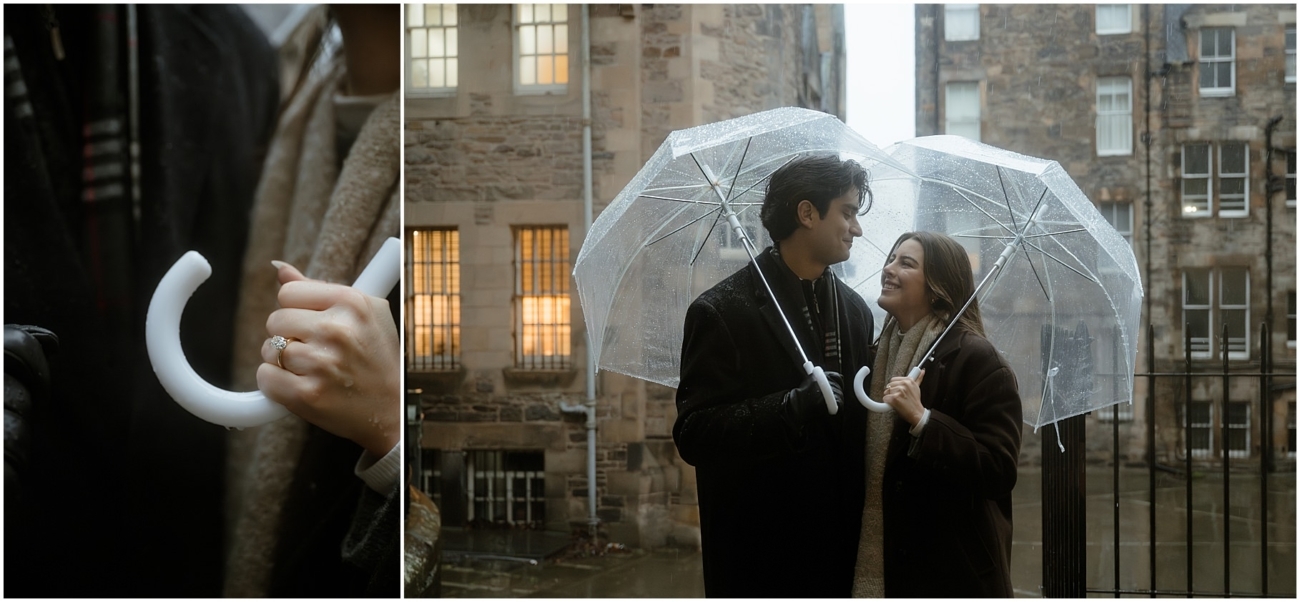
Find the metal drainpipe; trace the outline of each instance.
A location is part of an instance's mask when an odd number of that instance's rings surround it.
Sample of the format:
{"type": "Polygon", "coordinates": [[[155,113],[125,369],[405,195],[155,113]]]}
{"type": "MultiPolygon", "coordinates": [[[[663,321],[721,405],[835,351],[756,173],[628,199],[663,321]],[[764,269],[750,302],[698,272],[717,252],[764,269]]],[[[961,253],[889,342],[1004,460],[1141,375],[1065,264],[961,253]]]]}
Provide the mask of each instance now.
{"type": "MultiPolygon", "coordinates": [[[[562,412],[585,413],[586,417],[587,443],[588,519],[593,545],[598,542],[598,532],[596,470],[596,426],[595,365],[592,347],[591,333],[587,331],[586,399],[585,405],[560,404],[562,412]]],[[[593,219],[591,116],[589,4],[581,6],[582,117],[583,131],[583,187],[584,237],[590,230],[593,219]]]]}

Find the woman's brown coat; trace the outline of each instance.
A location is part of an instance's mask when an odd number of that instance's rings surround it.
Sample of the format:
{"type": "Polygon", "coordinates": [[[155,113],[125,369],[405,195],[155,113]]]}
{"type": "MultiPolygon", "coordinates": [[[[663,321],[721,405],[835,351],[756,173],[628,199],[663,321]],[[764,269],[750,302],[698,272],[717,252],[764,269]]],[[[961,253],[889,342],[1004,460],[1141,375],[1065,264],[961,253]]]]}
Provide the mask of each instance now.
{"type": "Polygon", "coordinates": [[[1012,524],[1011,493],[1016,481],[1022,417],[1021,402],[1014,373],[985,338],[957,329],[944,339],[928,364],[920,386],[922,404],[932,412],[919,438],[910,436],[907,423],[898,420],[892,437],[883,482],[884,539],[886,596],[892,597],[1012,597],[1010,570],[1012,524]]]}

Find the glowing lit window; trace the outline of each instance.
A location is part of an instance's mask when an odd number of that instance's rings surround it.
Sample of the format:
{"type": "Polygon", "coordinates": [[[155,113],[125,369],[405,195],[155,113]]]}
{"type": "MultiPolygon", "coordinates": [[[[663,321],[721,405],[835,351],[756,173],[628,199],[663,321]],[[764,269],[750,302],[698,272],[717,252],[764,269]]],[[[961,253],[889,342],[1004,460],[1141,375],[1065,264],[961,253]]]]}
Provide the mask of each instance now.
{"type": "Polygon", "coordinates": [[[515,232],[515,270],[516,274],[515,303],[516,366],[525,369],[566,369],[570,367],[571,346],[570,335],[570,275],[572,271],[570,262],[569,238],[567,227],[519,227],[515,232]]]}
{"type": "Polygon", "coordinates": [[[424,229],[409,231],[406,264],[406,354],[409,371],[449,370],[458,367],[460,351],[460,276],[458,231],[454,229],[424,229]]]}
{"type": "Polygon", "coordinates": [[[406,34],[407,68],[407,93],[431,93],[448,92],[458,87],[458,49],[457,6],[453,4],[407,4],[406,34]]]}
{"type": "Polygon", "coordinates": [[[564,4],[518,4],[515,9],[517,83],[521,89],[533,91],[564,90],[568,83],[569,70],[568,57],[569,44],[568,35],[568,6],[564,4]]]}

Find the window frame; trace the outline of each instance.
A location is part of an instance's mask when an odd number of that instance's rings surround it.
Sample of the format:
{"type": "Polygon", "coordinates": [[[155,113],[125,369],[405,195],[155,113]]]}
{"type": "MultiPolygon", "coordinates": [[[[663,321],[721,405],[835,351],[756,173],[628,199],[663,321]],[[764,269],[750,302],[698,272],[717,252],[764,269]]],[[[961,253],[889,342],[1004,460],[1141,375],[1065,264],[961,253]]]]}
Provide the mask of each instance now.
{"type": "Polygon", "coordinates": [[[1296,168],[1297,154],[1295,151],[1285,152],[1287,161],[1286,172],[1286,185],[1284,191],[1287,197],[1285,200],[1285,206],[1290,209],[1296,208],[1296,168]]]}
{"type": "MultiPolygon", "coordinates": [[[[515,3],[511,9],[513,71],[512,80],[515,95],[540,95],[560,93],[568,93],[570,81],[569,72],[572,68],[571,55],[572,37],[568,31],[571,23],[568,10],[571,5],[548,3],[515,3]],[[523,27],[535,27],[543,25],[559,26],[561,23],[565,31],[565,42],[562,49],[552,40],[552,48],[555,52],[550,53],[549,57],[563,56],[565,65],[563,71],[553,64],[554,74],[563,73],[565,78],[563,83],[542,84],[538,83],[524,84],[522,76],[526,56],[541,57],[544,53],[523,54],[523,27]],[[531,20],[526,23],[522,21],[521,13],[526,6],[534,8],[541,5],[550,6],[551,20],[545,21],[531,20]],[[563,7],[564,21],[554,20],[554,11],[556,7],[563,7]]],[[[575,5],[583,8],[587,5],[575,5]]]]}
{"type": "MultiPolygon", "coordinates": [[[[1230,141],[1216,144],[1217,150],[1216,155],[1217,163],[1212,170],[1216,173],[1216,180],[1213,184],[1216,209],[1213,213],[1222,218],[1233,218],[1248,217],[1250,208],[1250,146],[1248,142],[1230,141]],[[1229,179],[1234,180],[1238,179],[1242,180],[1242,191],[1240,195],[1241,208],[1228,210],[1223,209],[1226,195],[1223,190],[1223,182],[1229,179]],[[1243,153],[1243,172],[1224,172],[1224,147],[1240,145],[1243,153]]],[[[1239,194],[1233,193],[1231,198],[1237,198],[1239,194]]]]}
{"type": "MultiPolygon", "coordinates": [[[[1229,97],[1235,95],[1235,57],[1235,27],[1205,27],[1198,32],[1198,66],[1197,75],[1198,83],[1197,87],[1202,97],[1229,97]],[[1201,82],[1203,73],[1205,68],[1210,65],[1216,65],[1226,63],[1228,67],[1229,82],[1227,87],[1216,86],[1210,87],[1202,87],[1201,82]],[[1213,32],[1215,36],[1214,48],[1218,47],[1218,36],[1225,31],[1230,34],[1230,52],[1227,56],[1205,54],[1204,36],[1209,32],[1213,32]]],[[[1217,67],[1215,73],[1215,80],[1217,85],[1217,67]]]]}
{"type": "MultiPolygon", "coordinates": [[[[573,260],[568,225],[520,225],[512,227],[514,282],[512,305],[513,312],[514,368],[518,370],[568,370],[574,367],[572,288],[570,284],[573,260]],[[551,300],[550,323],[539,321],[534,324],[526,323],[529,297],[551,300]],[[527,353],[529,330],[533,328],[550,328],[549,333],[536,330],[534,348],[545,348],[548,343],[558,350],[563,349],[562,354],[527,353]],[[532,259],[524,259],[525,232],[534,232],[535,242],[532,259]],[[559,237],[561,241],[543,241],[542,233],[559,237]],[[537,253],[545,244],[548,255],[537,257],[537,253]],[[531,286],[537,290],[528,290],[525,280],[531,274],[531,286]],[[563,252],[563,258],[550,256],[550,252],[563,252]],[[534,267],[530,270],[525,269],[526,262],[534,267]]],[[[532,313],[541,314],[544,303],[538,303],[532,313]]]]}
{"type": "MultiPolygon", "coordinates": [[[[408,10],[403,10],[403,57],[404,81],[403,92],[406,97],[417,98],[437,98],[455,96],[459,88],[459,46],[458,42],[459,18],[459,4],[443,4],[407,4],[408,10]],[[415,87],[413,63],[420,59],[429,60],[441,59],[450,61],[452,77],[455,81],[449,86],[435,87],[431,86],[415,87]],[[440,57],[429,57],[426,49],[426,57],[413,57],[413,29],[433,30],[442,29],[450,34],[451,42],[444,45],[444,52],[447,47],[452,47],[451,54],[440,57]],[[428,6],[441,6],[444,23],[449,6],[456,22],[448,26],[444,24],[432,25],[426,24],[428,6]],[[411,11],[418,7],[422,12],[420,25],[411,25],[411,11]]],[[[444,71],[444,82],[447,75],[444,71]]]]}
{"type": "Polygon", "coordinates": [[[1133,97],[1132,78],[1125,76],[1098,77],[1096,84],[1096,97],[1095,148],[1098,156],[1131,156],[1133,152],[1133,97]],[[1110,148],[1102,149],[1102,131],[1110,131],[1114,133],[1116,123],[1124,124],[1122,144],[1113,144],[1110,148]],[[1113,109],[1103,112],[1102,105],[1104,96],[1111,96],[1113,105],[1115,96],[1121,93],[1118,89],[1121,83],[1124,88],[1122,92],[1128,105],[1124,110],[1113,109]]]}
{"type": "Polygon", "coordinates": [[[1212,174],[1214,173],[1213,156],[1213,144],[1206,142],[1204,143],[1185,143],[1181,146],[1180,161],[1180,199],[1182,206],[1181,217],[1187,218],[1213,217],[1214,194],[1212,174]],[[1187,192],[1187,182],[1201,180],[1205,180],[1204,208],[1194,211],[1189,211],[1188,198],[1200,199],[1203,195],[1192,195],[1187,192]],[[1205,147],[1205,172],[1188,172],[1188,165],[1189,149],[1195,147],[1205,147]]]}
{"type": "Polygon", "coordinates": [[[1227,438],[1223,443],[1229,459],[1248,459],[1251,455],[1251,422],[1253,410],[1251,402],[1227,401],[1227,411],[1224,417],[1227,434],[1227,438]],[[1243,442],[1244,448],[1240,449],[1230,448],[1233,431],[1239,431],[1243,433],[1243,442]],[[1235,422],[1231,421],[1233,410],[1244,408],[1244,422],[1235,422]]]}
{"type": "Polygon", "coordinates": [[[1293,459],[1297,457],[1296,432],[1296,402],[1292,401],[1287,404],[1287,434],[1288,438],[1286,458],[1293,459]]]}
{"type": "Polygon", "coordinates": [[[1287,326],[1288,330],[1286,344],[1288,348],[1295,349],[1297,345],[1296,340],[1297,323],[1296,316],[1296,289],[1288,290],[1287,319],[1287,326]]]}
{"type": "Polygon", "coordinates": [[[950,81],[945,84],[944,109],[945,125],[944,134],[963,136],[978,142],[981,141],[982,127],[981,94],[979,81],[950,81]],[[961,105],[953,102],[953,92],[956,87],[973,89],[974,94],[973,117],[962,113],[959,119],[954,119],[952,109],[954,104],[961,105]],[[961,128],[974,126],[975,137],[953,132],[954,126],[961,128]]]}
{"type": "MultiPolygon", "coordinates": [[[[433,372],[454,371],[460,369],[462,357],[461,337],[463,324],[463,303],[461,273],[461,255],[459,229],[454,226],[426,226],[407,229],[404,298],[405,363],[407,372],[433,372]],[[449,234],[450,240],[438,248],[445,261],[430,260],[421,262],[416,260],[416,246],[422,234],[449,234]],[[420,335],[416,299],[419,295],[429,297],[428,354],[417,354],[420,335]],[[422,275],[431,288],[434,280],[440,280],[451,287],[443,291],[420,292],[417,270],[421,264],[429,266],[429,273],[422,275]],[[433,316],[437,305],[433,297],[444,297],[446,324],[435,323],[433,316]],[[434,353],[439,328],[445,328],[449,342],[446,353],[434,353]],[[433,266],[444,266],[436,279],[433,273],[440,268],[433,266]]],[[[428,250],[435,250],[431,243],[428,250]]]]}
{"type": "Polygon", "coordinates": [[[1099,4],[1095,6],[1095,33],[1098,35],[1105,35],[1128,34],[1133,32],[1133,12],[1131,4],[1099,4]],[[1110,9],[1105,12],[1115,15],[1124,15],[1125,24],[1121,26],[1113,26],[1103,29],[1103,24],[1102,13],[1103,9],[1110,9]]]}
{"type": "MultiPolygon", "coordinates": [[[[980,39],[980,15],[979,4],[945,4],[944,9],[944,41],[951,42],[976,41],[980,39]],[[972,37],[955,37],[951,24],[955,22],[966,21],[973,18],[973,34],[959,31],[962,36],[974,36],[972,37]]],[[[962,24],[969,27],[970,22],[962,24]]]]}
{"type": "Polygon", "coordinates": [[[1204,430],[1206,445],[1202,447],[1191,447],[1191,457],[1195,459],[1206,459],[1212,457],[1214,449],[1215,430],[1214,426],[1215,418],[1215,404],[1209,401],[1194,400],[1187,403],[1179,404],[1179,408],[1185,413],[1191,411],[1191,407],[1204,408],[1206,414],[1204,422],[1195,422],[1195,417],[1186,415],[1181,417],[1178,424],[1183,433],[1185,439],[1183,445],[1179,447],[1179,452],[1185,453],[1190,445],[1191,430],[1204,430]]]}
{"type": "Polygon", "coordinates": [[[1296,26],[1293,24],[1285,28],[1284,35],[1284,53],[1285,57],[1284,76],[1285,83],[1296,83],[1296,26]]]}
{"type": "MultiPolygon", "coordinates": [[[[1219,297],[1210,299],[1212,304],[1218,313],[1220,328],[1231,323],[1225,314],[1229,311],[1243,311],[1241,329],[1243,336],[1239,345],[1233,345],[1233,339],[1230,335],[1227,340],[1228,350],[1228,360],[1244,360],[1250,358],[1251,331],[1250,323],[1251,305],[1250,269],[1244,267],[1225,266],[1212,270],[1212,278],[1217,275],[1218,285],[1216,289],[1219,297]],[[1229,304],[1225,303],[1224,285],[1227,280],[1223,273],[1229,270],[1240,271],[1244,277],[1244,301],[1239,304],[1229,304]],[[1234,347],[1241,350],[1234,351],[1234,347]]],[[[1211,331],[1211,338],[1216,351],[1223,347],[1223,341],[1213,340],[1218,336],[1217,332],[1211,331]]]]}
{"type": "Polygon", "coordinates": [[[1133,228],[1134,211],[1132,202],[1122,201],[1103,201],[1098,203],[1098,210],[1106,221],[1132,246],[1133,242],[1133,228]],[[1127,214],[1127,229],[1122,229],[1116,225],[1116,217],[1121,211],[1127,214]]]}
{"type": "MultiPolygon", "coordinates": [[[[1204,312],[1207,336],[1199,346],[1196,338],[1191,338],[1189,354],[1193,359],[1209,359],[1213,357],[1215,347],[1214,342],[1214,319],[1215,315],[1213,293],[1215,289],[1214,284],[1214,270],[1209,268],[1191,268],[1183,270],[1182,279],[1183,292],[1182,297],[1182,327],[1187,330],[1189,321],[1188,311],[1204,312]],[[1205,273],[1206,299],[1206,304],[1193,304],[1189,302],[1190,289],[1188,285],[1188,280],[1193,274],[1205,273]]],[[[1188,338],[1188,333],[1184,333],[1184,341],[1188,338]]]]}

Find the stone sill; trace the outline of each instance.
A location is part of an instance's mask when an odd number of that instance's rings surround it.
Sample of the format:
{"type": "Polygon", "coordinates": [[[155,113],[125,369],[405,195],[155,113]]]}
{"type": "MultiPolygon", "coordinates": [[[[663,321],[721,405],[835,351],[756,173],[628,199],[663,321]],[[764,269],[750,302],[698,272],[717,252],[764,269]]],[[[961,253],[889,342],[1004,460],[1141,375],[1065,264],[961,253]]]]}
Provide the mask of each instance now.
{"type": "Polygon", "coordinates": [[[577,373],[577,369],[555,370],[525,370],[513,368],[504,368],[502,371],[506,385],[510,387],[565,387],[572,383],[577,373]]]}
{"type": "Polygon", "coordinates": [[[466,378],[467,372],[463,366],[452,370],[411,372],[406,372],[406,389],[416,388],[423,389],[423,394],[449,394],[457,391],[466,378]]]}

